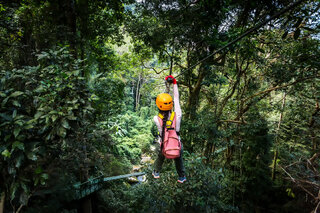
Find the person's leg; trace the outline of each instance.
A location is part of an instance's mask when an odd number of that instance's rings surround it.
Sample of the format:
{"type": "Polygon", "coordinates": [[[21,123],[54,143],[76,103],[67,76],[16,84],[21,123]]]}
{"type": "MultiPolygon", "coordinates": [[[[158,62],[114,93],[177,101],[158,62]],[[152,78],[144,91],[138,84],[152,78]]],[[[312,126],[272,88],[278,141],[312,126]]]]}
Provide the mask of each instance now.
{"type": "Polygon", "coordinates": [[[180,157],[175,159],[174,159],[177,172],[180,178],[181,177],[185,177],[185,170],[183,160],[183,146],[181,142],[182,147],[181,148],[180,157]]]}
{"type": "Polygon", "coordinates": [[[157,148],[156,152],[158,153],[156,161],[154,163],[154,168],[155,172],[159,173],[161,171],[163,163],[165,159],[164,155],[162,154],[160,146],[157,146],[157,148]]]}

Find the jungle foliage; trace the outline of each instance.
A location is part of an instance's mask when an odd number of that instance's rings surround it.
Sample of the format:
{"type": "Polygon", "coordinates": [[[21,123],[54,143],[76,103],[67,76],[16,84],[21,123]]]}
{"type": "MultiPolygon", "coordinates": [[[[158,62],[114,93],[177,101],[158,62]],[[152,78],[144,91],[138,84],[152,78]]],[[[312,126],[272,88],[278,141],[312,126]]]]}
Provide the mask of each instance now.
{"type": "Polygon", "coordinates": [[[306,0],[253,33],[215,55],[211,54],[249,29],[289,5],[293,1],[283,0],[265,1],[173,0],[165,1],[155,0],[133,1],[64,0],[52,1],[28,0],[0,1],[0,211],[9,212],[74,212],[77,208],[77,202],[72,202],[72,185],[97,176],[110,176],[131,173],[134,165],[147,173],[145,182],[132,185],[124,181],[111,182],[92,197],[95,212],[319,212],[320,168],[320,105],[320,49],[319,0],[306,0]],[[155,161],[154,140],[157,133],[151,119],[158,113],[154,101],[157,94],[166,91],[163,78],[170,73],[177,77],[183,114],[181,136],[184,147],[184,159],[187,175],[187,182],[179,185],[173,162],[166,161],[160,179],[154,180],[151,175],[152,163],[140,161],[142,157],[150,156],[155,161]]]}

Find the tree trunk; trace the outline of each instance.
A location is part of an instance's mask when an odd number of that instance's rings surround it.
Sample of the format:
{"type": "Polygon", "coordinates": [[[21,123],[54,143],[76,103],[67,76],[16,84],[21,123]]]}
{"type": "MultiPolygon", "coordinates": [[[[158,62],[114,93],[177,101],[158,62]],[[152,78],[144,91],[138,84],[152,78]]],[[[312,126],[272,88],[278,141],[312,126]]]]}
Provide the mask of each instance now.
{"type": "Polygon", "coordinates": [[[216,148],[214,144],[212,143],[210,156],[211,162],[211,166],[213,169],[214,165],[214,158],[212,156],[215,151],[215,147],[216,148]]]}
{"type": "MultiPolygon", "coordinates": [[[[32,66],[35,64],[33,58],[32,54],[35,50],[34,45],[34,40],[32,36],[33,29],[33,25],[29,22],[23,22],[22,25],[24,30],[23,31],[23,35],[21,38],[21,42],[20,47],[21,49],[18,54],[19,54],[19,60],[18,65],[23,66],[32,66]]],[[[26,11],[26,15],[31,17],[31,13],[30,9],[26,11]]]]}
{"type": "Polygon", "coordinates": [[[139,74],[138,80],[136,88],[136,96],[135,98],[136,102],[135,109],[137,112],[139,108],[140,94],[140,90],[141,74],[139,74]]]}
{"type": "Polygon", "coordinates": [[[275,171],[276,171],[277,162],[278,156],[278,137],[282,120],[283,119],[283,115],[285,106],[286,96],[286,92],[284,92],[282,104],[281,111],[277,128],[276,132],[275,141],[275,147],[273,160],[272,171],[272,176],[271,174],[272,181],[274,181],[276,177],[275,171]]]}
{"type": "Polygon", "coordinates": [[[319,103],[320,102],[316,102],[315,110],[313,114],[312,113],[311,118],[309,124],[309,128],[311,135],[312,147],[313,153],[316,153],[318,149],[317,138],[317,136],[314,130],[314,124],[317,122],[315,122],[317,118],[315,117],[317,117],[320,110],[319,103]]]}
{"type": "Polygon", "coordinates": [[[273,181],[274,181],[276,177],[275,170],[276,172],[276,167],[278,155],[278,151],[276,148],[274,151],[273,163],[272,168],[272,178],[271,176],[272,180],[273,181]]]}
{"type": "Polygon", "coordinates": [[[187,103],[186,117],[191,120],[193,120],[195,117],[197,108],[199,104],[199,97],[203,79],[204,79],[206,71],[203,65],[200,66],[199,71],[198,79],[194,87],[189,90],[189,95],[187,103]]]}
{"type": "Polygon", "coordinates": [[[88,0],[78,0],[77,2],[76,9],[76,13],[79,19],[78,20],[78,29],[80,37],[79,39],[80,49],[80,54],[81,60],[84,60],[85,56],[85,43],[86,35],[88,32],[88,27],[89,9],[89,5],[88,0]]]}
{"type": "Polygon", "coordinates": [[[66,1],[62,1],[62,5],[63,3],[65,6],[65,14],[66,22],[65,24],[67,25],[69,33],[69,35],[67,35],[68,40],[69,40],[71,52],[72,52],[75,58],[77,58],[77,50],[76,52],[77,47],[76,46],[77,42],[77,38],[76,33],[77,33],[76,10],[75,12],[76,2],[73,0],[70,0],[66,1]]]}
{"type": "Polygon", "coordinates": [[[5,199],[5,195],[4,191],[1,195],[0,206],[0,213],[4,213],[4,205],[5,199]]]}
{"type": "Polygon", "coordinates": [[[81,204],[81,211],[79,212],[84,213],[92,213],[92,206],[91,197],[87,197],[81,204]]]}

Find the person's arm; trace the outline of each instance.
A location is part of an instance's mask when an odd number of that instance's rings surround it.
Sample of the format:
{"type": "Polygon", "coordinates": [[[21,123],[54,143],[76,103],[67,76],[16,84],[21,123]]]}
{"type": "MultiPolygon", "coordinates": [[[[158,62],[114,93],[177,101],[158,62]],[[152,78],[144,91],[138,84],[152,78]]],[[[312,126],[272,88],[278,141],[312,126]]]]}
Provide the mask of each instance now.
{"type": "Polygon", "coordinates": [[[162,130],[162,129],[158,119],[158,116],[154,116],[153,120],[157,127],[159,133],[161,136],[162,130]]]}
{"type": "Polygon", "coordinates": [[[158,119],[158,116],[154,116],[153,120],[157,127],[159,134],[160,136],[162,133],[162,129],[158,119]]]}
{"type": "Polygon", "coordinates": [[[179,132],[180,131],[180,127],[182,115],[182,113],[179,100],[179,93],[177,84],[175,84],[177,83],[173,84],[174,103],[174,109],[176,117],[176,132],[179,132]]]}
{"type": "Polygon", "coordinates": [[[174,111],[176,115],[176,132],[178,132],[180,131],[180,127],[182,115],[182,113],[179,100],[179,93],[176,79],[171,75],[170,75],[165,78],[166,81],[169,78],[173,79],[172,80],[173,86],[174,102],[174,111]]]}
{"type": "Polygon", "coordinates": [[[162,133],[162,129],[158,119],[158,116],[154,116],[153,120],[157,127],[158,133],[159,133],[157,139],[156,138],[157,143],[161,144],[161,136],[160,136],[162,133]]]}
{"type": "Polygon", "coordinates": [[[156,138],[160,135],[159,134],[158,128],[155,122],[153,121],[151,129],[151,132],[155,139],[156,138]]]}

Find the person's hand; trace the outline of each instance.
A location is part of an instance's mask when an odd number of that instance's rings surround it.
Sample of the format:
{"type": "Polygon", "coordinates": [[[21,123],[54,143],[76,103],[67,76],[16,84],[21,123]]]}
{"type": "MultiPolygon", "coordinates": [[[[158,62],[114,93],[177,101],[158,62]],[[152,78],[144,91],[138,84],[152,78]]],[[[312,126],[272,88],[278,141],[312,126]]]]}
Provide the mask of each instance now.
{"type": "Polygon", "coordinates": [[[171,75],[167,76],[166,75],[165,79],[167,82],[169,77],[170,79],[171,77],[172,81],[173,84],[177,84],[177,82],[175,78],[171,75]]]}

